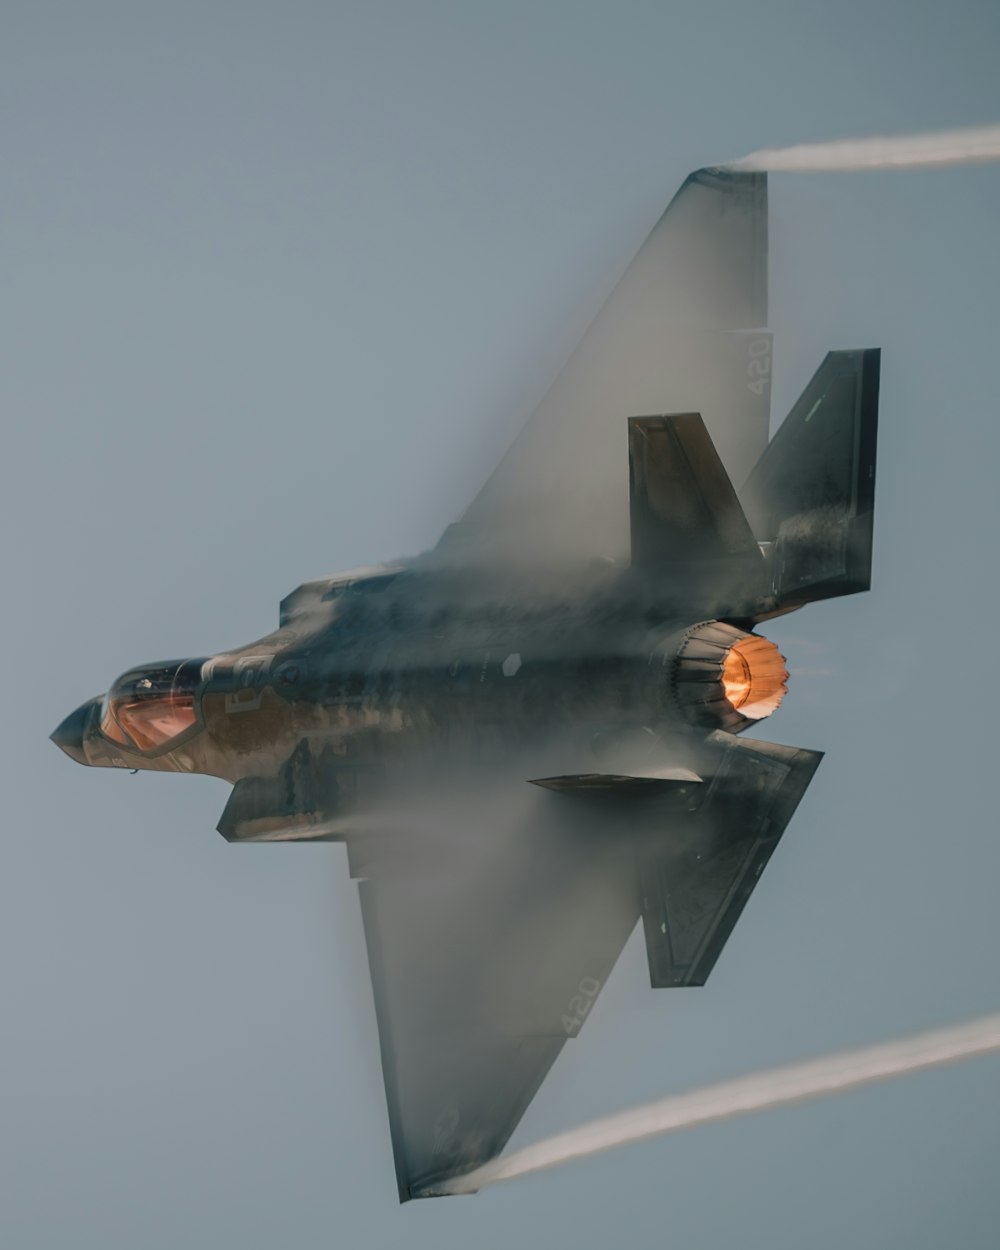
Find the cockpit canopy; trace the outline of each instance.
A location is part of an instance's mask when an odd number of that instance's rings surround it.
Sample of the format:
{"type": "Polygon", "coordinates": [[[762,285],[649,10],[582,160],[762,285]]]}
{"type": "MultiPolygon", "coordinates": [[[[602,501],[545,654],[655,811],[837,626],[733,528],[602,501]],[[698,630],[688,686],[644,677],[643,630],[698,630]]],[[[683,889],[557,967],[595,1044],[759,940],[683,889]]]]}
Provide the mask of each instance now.
{"type": "Polygon", "coordinates": [[[107,694],[102,711],[101,730],[107,738],[128,748],[142,752],[160,749],[196,723],[195,692],[200,682],[205,658],[163,663],[129,670],[114,682],[107,694]]]}

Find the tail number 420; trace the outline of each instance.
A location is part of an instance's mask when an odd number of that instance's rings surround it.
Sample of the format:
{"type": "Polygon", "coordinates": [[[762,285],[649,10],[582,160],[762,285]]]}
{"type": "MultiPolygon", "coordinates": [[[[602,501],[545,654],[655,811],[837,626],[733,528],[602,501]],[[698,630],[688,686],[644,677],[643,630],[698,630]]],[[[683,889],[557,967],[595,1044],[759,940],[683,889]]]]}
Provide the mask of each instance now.
{"type": "Polygon", "coordinates": [[[567,1036],[575,1036],[592,1006],[600,989],[601,983],[597,978],[585,977],[578,984],[577,991],[570,1000],[566,1011],[562,1016],[562,1024],[567,1036]]]}
{"type": "Polygon", "coordinates": [[[761,336],[750,340],[748,347],[747,376],[747,387],[758,397],[764,396],[770,383],[771,361],[771,336],[761,336]]]}

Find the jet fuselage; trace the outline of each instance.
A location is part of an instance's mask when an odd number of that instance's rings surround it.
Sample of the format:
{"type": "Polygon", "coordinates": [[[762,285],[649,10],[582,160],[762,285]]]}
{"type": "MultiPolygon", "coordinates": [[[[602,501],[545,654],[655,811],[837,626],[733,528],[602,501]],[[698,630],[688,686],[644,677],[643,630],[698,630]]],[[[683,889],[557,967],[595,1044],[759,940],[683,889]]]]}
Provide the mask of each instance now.
{"type": "Polygon", "coordinates": [[[588,773],[609,767],[618,741],[641,734],[652,758],[654,741],[671,740],[673,754],[715,727],[744,728],[749,722],[724,703],[720,715],[678,706],[678,651],[713,606],[694,577],[675,574],[673,587],[631,570],[603,565],[547,585],[504,583],[493,575],[422,568],[417,564],[306,583],[283,602],[281,628],[247,646],[206,659],[130,670],[104,696],[77,710],[53,736],[75,758],[92,765],[211,774],[235,783],[276,777],[296,753],[323,760],[323,810],[353,811],[369,794],[423,779],[435,768],[468,768],[480,760],[494,770],[507,758],[531,755],[535,776],[546,769],[588,773]],[[150,717],[145,707],[175,696],[156,676],[186,669],[198,674],[190,694],[190,723],[172,736],[170,714],[150,717]],[[137,711],[153,729],[132,730],[137,711]]]}

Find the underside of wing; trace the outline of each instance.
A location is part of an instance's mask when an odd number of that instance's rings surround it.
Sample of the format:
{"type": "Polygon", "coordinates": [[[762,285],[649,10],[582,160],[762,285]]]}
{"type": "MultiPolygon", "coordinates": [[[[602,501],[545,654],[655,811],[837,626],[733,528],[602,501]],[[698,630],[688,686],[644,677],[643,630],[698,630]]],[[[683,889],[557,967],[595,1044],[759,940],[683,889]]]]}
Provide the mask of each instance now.
{"type": "Polygon", "coordinates": [[[627,559],[630,546],[626,419],[643,413],[700,412],[730,478],[742,482],[768,441],[771,339],[763,329],[767,316],[767,195],[765,174],[702,170],[688,177],[536,411],[459,523],[448,530],[438,551],[442,557],[555,564],[602,556],[627,559]]]}
{"type": "Polygon", "coordinates": [[[652,984],[659,987],[703,984],[819,763],[819,754],[716,733],[700,746],[698,771],[678,766],[610,774],[585,773],[546,777],[480,804],[461,830],[443,819],[438,834],[427,826],[348,838],[349,863],[359,885],[378,1027],[395,1166],[401,1201],[441,1192],[441,1183],[499,1155],[565,1043],[580,1031],[641,913],[644,923],[652,984]]]}
{"type": "Polygon", "coordinates": [[[574,812],[570,829],[559,797],[535,791],[527,800],[533,815],[513,834],[486,838],[476,829],[464,841],[398,834],[348,843],[353,874],[358,876],[379,1033],[394,1158],[401,1202],[418,1196],[439,1181],[467,1171],[499,1154],[567,1039],[577,1035],[640,914],[635,862],[627,845],[588,828],[574,812]]]}

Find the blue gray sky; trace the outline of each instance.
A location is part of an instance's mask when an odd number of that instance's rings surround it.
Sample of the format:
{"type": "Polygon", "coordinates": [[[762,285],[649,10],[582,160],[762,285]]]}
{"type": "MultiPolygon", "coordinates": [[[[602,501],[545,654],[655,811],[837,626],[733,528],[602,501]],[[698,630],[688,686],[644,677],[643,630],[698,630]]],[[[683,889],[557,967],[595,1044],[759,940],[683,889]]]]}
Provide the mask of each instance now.
{"type": "MultiPolygon", "coordinates": [[[[0,39],[3,487],[8,693],[3,762],[8,808],[0,889],[0,1236],[16,1250],[382,1247],[682,1245],[686,1248],[994,1247],[999,1216],[1000,1062],[996,1059],[638,1146],[466,1198],[397,1207],[358,904],[340,847],[230,847],[213,831],[228,790],[216,779],[82,770],[46,741],[57,721],[132,663],[216,651],[269,631],[282,596],[307,577],[427,547],[471,497],[688,171],[768,144],[975,124],[1000,118],[1000,14],[993,3],[479,2],[83,3],[7,0],[0,39]]],[[[997,1009],[999,841],[994,802],[998,319],[1000,166],[919,172],[772,178],[772,310],[779,419],[829,347],[883,347],[874,587],[871,594],[809,608],[768,628],[792,663],[791,692],[767,734],[828,755],[706,989],[653,994],[639,938],[631,941],[579,1040],[569,1045],[519,1129],[515,1144],[692,1084],[997,1009]]]]}

